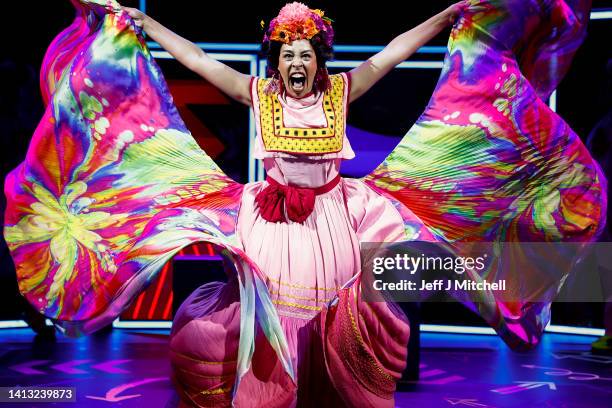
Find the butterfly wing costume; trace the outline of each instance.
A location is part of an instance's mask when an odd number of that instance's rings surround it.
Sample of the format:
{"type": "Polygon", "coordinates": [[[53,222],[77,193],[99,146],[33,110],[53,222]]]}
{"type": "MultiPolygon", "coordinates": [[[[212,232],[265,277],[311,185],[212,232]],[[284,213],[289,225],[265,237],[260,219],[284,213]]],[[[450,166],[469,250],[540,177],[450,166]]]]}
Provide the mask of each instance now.
{"type": "MultiPolygon", "coordinates": [[[[228,284],[206,284],[191,295],[175,316],[170,347],[175,380],[183,399],[197,405],[286,406],[318,389],[319,397],[351,405],[392,406],[395,384],[404,366],[409,329],[401,312],[392,303],[365,303],[360,295],[358,242],[417,240],[448,243],[470,241],[593,241],[606,222],[606,179],[576,134],[544,101],[560,81],[584,35],[591,5],[589,1],[474,0],[453,28],[441,76],[426,110],[382,164],[361,180],[342,179],[313,198],[314,211],[306,220],[270,223],[258,220],[258,194],[268,187],[267,199],[285,188],[265,182],[240,184],[227,177],[191,136],[178,113],[161,72],[133,21],[113,2],[72,0],[77,12],[74,22],[55,39],[47,51],[41,73],[41,87],[47,108],[31,142],[25,161],[10,173],[5,182],[6,208],[4,234],[16,266],[20,290],[30,303],[70,336],[92,332],[112,322],[156,277],[158,272],[180,249],[203,240],[216,245],[232,270],[228,284]],[[277,264],[268,263],[270,246],[252,247],[256,237],[264,241],[273,231],[279,253],[305,251],[311,246],[291,250],[291,242],[309,243],[327,264],[332,260],[341,265],[312,266],[347,274],[312,289],[271,270],[291,270],[296,254],[277,264]],[[325,219],[325,225],[311,225],[320,234],[315,238],[303,237],[303,225],[325,219]],[[316,371],[322,379],[309,381],[307,373],[316,371]]],[[[548,321],[547,303],[516,307],[494,299],[484,305],[471,304],[513,348],[535,345],[548,321]]],[[[288,174],[295,166],[320,165],[304,158],[293,161],[283,157],[282,165],[271,162],[268,172],[288,174]]],[[[341,75],[334,78],[349,87],[349,76],[341,75]]],[[[281,209],[270,216],[290,215],[281,209]]]]}

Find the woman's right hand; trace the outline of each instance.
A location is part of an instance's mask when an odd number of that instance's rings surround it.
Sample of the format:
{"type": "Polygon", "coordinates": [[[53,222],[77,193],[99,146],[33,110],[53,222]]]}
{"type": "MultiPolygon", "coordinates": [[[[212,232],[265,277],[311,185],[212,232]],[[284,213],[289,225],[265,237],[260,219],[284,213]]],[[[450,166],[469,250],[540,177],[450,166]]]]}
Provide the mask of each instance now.
{"type": "Polygon", "coordinates": [[[122,8],[134,21],[136,25],[137,26],[143,29],[146,21],[148,17],[146,14],[135,8],[125,7],[122,6],[122,8]]]}

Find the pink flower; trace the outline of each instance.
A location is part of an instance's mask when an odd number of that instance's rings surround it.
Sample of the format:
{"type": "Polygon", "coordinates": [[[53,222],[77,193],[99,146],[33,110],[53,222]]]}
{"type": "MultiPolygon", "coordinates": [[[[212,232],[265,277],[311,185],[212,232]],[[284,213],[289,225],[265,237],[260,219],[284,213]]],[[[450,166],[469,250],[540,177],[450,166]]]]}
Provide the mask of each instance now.
{"type": "Polygon", "coordinates": [[[293,2],[285,5],[280,11],[276,19],[279,23],[286,24],[296,24],[302,23],[311,17],[311,11],[307,6],[302,3],[298,2],[293,2]]]}
{"type": "Polygon", "coordinates": [[[275,41],[282,42],[287,44],[293,41],[303,39],[310,39],[321,31],[325,33],[324,40],[328,46],[332,45],[334,35],[330,20],[324,17],[324,13],[320,10],[311,10],[305,4],[298,2],[293,2],[285,5],[280,11],[277,17],[272,20],[264,37],[264,42],[269,41],[275,41]]]}

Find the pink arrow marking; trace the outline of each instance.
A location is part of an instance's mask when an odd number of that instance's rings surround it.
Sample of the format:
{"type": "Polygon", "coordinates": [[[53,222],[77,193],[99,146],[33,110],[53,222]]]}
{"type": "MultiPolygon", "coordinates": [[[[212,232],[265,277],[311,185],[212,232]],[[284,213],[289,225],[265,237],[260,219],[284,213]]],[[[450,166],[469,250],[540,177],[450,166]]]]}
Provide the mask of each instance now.
{"type": "Polygon", "coordinates": [[[597,362],[601,363],[606,364],[612,363],[612,357],[601,355],[594,355],[588,352],[582,352],[577,354],[575,353],[565,353],[567,354],[559,353],[560,354],[550,353],[556,359],[574,359],[592,362],[597,362]]]}
{"type": "Polygon", "coordinates": [[[437,369],[433,369],[429,370],[420,372],[419,377],[422,378],[426,378],[442,374],[446,373],[445,372],[445,371],[437,369]]]}
{"type": "MultiPolygon", "coordinates": [[[[465,379],[464,377],[456,375],[450,375],[450,376],[434,380],[419,381],[415,381],[415,383],[426,384],[441,385],[458,381],[465,379]]],[[[425,371],[421,371],[419,375],[421,379],[422,378],[428,378],[444,374],[445,371],[438,369],[430,369],[425,371]]],[[[419,366],[420,369],[426,368],[428,365],[421,363],[419,366]]]]}
{"type": "Polygon", "coordinates": [[[114,367],[117,365],[123,364],[128,362],[132,360],[127,359],[125,360],[112,360],[92,366],[92,368],[109,373],[118,374],[122,374],[129,373],[129,371],[120,368],[114,367]]]}
{"type": "Polygon", "coordinates": [[[556,390],[556,386],[555,383],[549,382],[534,382],[518,381],[514,381],[520,385],[510,386],[492,390],[490,391],[505,395],[525,391],[529,389],[538,388],[544,386],[548,386],[552,390],[556,390]]]}
{"type": "Polygon", "coordinates": [[[33,366],[44,364],[49,362],[51,360],[34,360],[28,362],[10,367],[10,369],[26,375],[34,375],[47,374],[45,372],[31,368],[33,366]]]}
{"type": "Polygon", "coordinates": [[[104,397],[100,397],[87,395],[86,397],[91,399],[100,400],[111,402],[117,402],[128,399],[136,398],[141,396],[141,394],[135,394],[131,395],[119,396],[117,395],[128,389],[153,382],[166,381],[170,380],[166,377],[158,377],[156,378],[146,378],[140,381],[129,383],[123,384],[119,386],[115,387],[111,389],[106,393],[104,397]]]}
{"type": "Polygon", "coordinates": [[[597,374],[581,372],[574,372],[570,370],[561,368],[539,366],[533,365],[521,365],[526,368],[536,369],[541,369],[550,370],[543,373],[551,376],[567,376],[568,379],[580,381],[603,380],[612,380],[612,378],[601,377],[597,374]]]}
{"type": "Polygon", "coordinates": [[[64,363],[58,364],[51,366],[55,370],[69,374],[83,374],[87,373],[87,371],[79,369],[72,367],[79,365],[89,362],[91,360],[85,359],[87,360],[75,360],[64,363]]]}
{"type": "Polygon", "coordinates": [[[472,399],[450,398],[446,398],[446,401],[452,405],[464,405],[476,407],[487,407],[489,406],[484,404],[478,403],[478,399],[472,399]]]}
{"type": "Polygon", "coordinates": [[[456,375],[452,375],[450,376],[434,380],[420,381],[417,382],[420,384],[441,385],[459,381],[466,379],[464,377],[456,375]]]}

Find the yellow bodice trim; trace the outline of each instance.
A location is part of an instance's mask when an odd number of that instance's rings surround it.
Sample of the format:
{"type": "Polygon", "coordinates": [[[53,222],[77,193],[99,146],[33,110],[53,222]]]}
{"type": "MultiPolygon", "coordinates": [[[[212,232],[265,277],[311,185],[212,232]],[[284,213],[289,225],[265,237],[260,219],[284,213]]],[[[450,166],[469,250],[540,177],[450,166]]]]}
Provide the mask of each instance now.
{"type": "Polygon", "coordinates": [[[263,144],[266,150],[270,151],[303,154],[316,154],[335,153],[342,150],[345,131],[345,114],[343,100],[345,83],[341,75],[330,75],[331,89],[324,92],[323,99],[323,107],[327,122],[327,127],[315,128],[293,128],[284,126],[282,107],[278,99],[278,93],[266,94],[264,90],[271,79],[258,78],[257,89],[259,100],[260,121],[263,144]]]}

